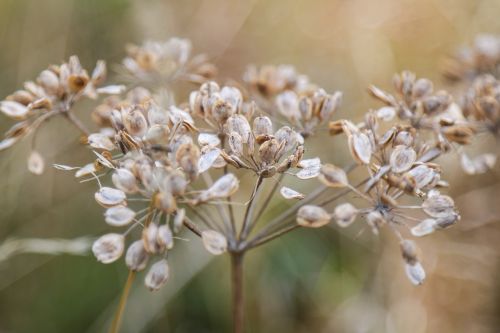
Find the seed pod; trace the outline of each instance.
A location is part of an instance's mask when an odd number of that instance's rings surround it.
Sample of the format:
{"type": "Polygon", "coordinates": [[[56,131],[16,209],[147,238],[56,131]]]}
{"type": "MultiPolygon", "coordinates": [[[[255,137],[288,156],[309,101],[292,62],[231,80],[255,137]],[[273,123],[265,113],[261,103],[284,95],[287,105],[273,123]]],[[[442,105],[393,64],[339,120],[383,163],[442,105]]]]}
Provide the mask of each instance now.
{"type": "Polygon", "coordinates": [[[317,228],[321,227],[329,223],[331,216],[322,208],[317,206],[311,205],[303,205],[298,211],[296,220],[298,224],[304,227],[308,227],[317,228]]]}
{"type": "Polygon", "coordinates": [[[125,258],[126,265],[130,270],[135,272],[144,270],[146,268],[149,258],[148,254],[144,248],[142,240],[137,240],[132,243],[128,248],[125,258]]]}
{"type": "Polygon", "coordinates": [[[302,168],[296,175],[298,178],[303,179],[308,179],[317,177],[320,173],[321,167],[321,161],[317,156],[316,158],[312,158],[305,160],[301,160],[298,165],[298,166],[302,168]]]}
{"type": "Polygon", "coordinates": [[[243,140],[241,136],[237,133],[235,132],[231,132],[228,136],[228,144],[231,151],[231,152],[237,156],[241,157],[243,154],[243,140]]]}
{"type": "Polygon", "coordinates": [[[243,143],[248,143],[248,141],[251,135],[251,129],[249,124],[246,118],[242,115],[233,115],[227,119],[225,126],[227,135],[228,133],[235,132],[237,133],[241,136],[243,143]]]}
{"type": "Polygon", "coordinates": [[[372,152],[372,148],[371,143],[369,137],[365,134],[360,132],[356,132],[349,136],[349,146],[351,154],[356,161],[361,164],[369,164],[371,158],[372,152]]]}
{"type": "Polygon", "coordinates": [[[34,151],[31,151],[30,156],[29,155],[27,165],[28,163],[28,170],[34,174],[36,175],[40,175],[43,173],[45,165],[43,157],[38,152],[34,151]]]}
{"type": "Polygon", "coordinates": [[[443,229],[453,225],[454,224],[460,219],[460,215],[458,213],[454,213],[445,217],[437,218],[436,221],[436,229],[443,229]]]}
{"type": "Polygon", "coordinates": [[[259,116],[254,119],[253,126],[253,133],[256,138],[260,137],[261,136],[269,136],[273,134],[273,127],[272,122],[270,118],[266,116],[259,116]]]}
{"type": "Polygon", "coordinates": [[[151,144],[167,144],[168,142],[169,136],[169,132],[170,132],[167,126],[165,125],[155,125],[157,124],[150,126],[146,133],[144,137],[144,140],[151,144]]]}
{"type": "Polygon", "coordinates": [[[157,243],[160,248],[169,250],[172,249],[174,244],[172,231],[171,230],[167,224],[163,224],[165,225],[161,225],[158,229],[157,238],[157,243]]]}
{"type": "Polygon", "coordinates": [[[337,91],[332,95],[328,95],[324,98],[319,114],[319,116],[321,120],[322,121],[329,120],[332,115],[339,107],[342,102],[342,98],[343,94],[342,93],[337,91]]]}
{"type": "Polygon", "coordinates": [[[291,91],[286,91],[276,96],[276,104],[278,109],[281,114],[292,122],[292,123],[297,120],[301,118],[299,110],[299,103],[298,98],[295,92],[291,91]]]}
{"type": "Polygon", "coordinates": [[[396,114],[396,109],[393,107],[386,106],[381,108],[376,111],[376,116],[380,119],[384,121],[388,122],[393,120],[396,114]]]}
{"type": "Polygon", "coordinates": [[[408,263],[405,264],[405,271],[407,276],[411,282],[415,285],[421,285],[424,281],[426,277],[426,273],[421,264],[417,261],[412,264],[408,263]]]}
{"type": "Polygon", "coordinates": [[[183,208],[181,208],[177,210],[173,223],[174,231],[176,233],[180,232],[181,229],[184,224],[183,225],[185,218],[185,209],[183,208]]]}
{"type": "Polygon", "coordinates": [[[145,283],[146,287],[152,291],[156,291],[160,289],[167,282],[169,275],[169,267],[166,259],[162,259],[152,265],[147,274],[145,278],[145,283]]]}
{"type": "Polygon", "coordinates": [[[227,102],[222,99],[216,99],[211,105],[211,112],[213,117],[216,121],[218,124],[223,125],[229,117],[233,115],[234,114],[234,110],[232,106],[227,102]]]}
{"type": "Polygon", "coordinates": [[[400,145],[395,147],[395,148],[391,154],[390,159],[390,164],[393,172],[397,173],[401,173],[406,171],[410,169],[415,162],[417,158],[416,152],[412,148],[400,145]]]}
{"type": "Polygon", "coordinates": [[[408,131],[398,131],[393,140],[393,146],[403,146],[410,147],[413,145],[414,139],[414,135],[408,131]]]}
{"type": "Polygon", "coordinates": [[[472,139],[474,135],[474,131],[468,126],[462,125],[453,126],[445,127],[442,131],[444,135],[449,141],[457,143],[461,145],[466,145],[470,144],[472,139]]]}
{"type": "Polygon", "coordinates": [[[151,223],[143,229],[142,234],[142,240],[144,248],[149,254],[154,254],[161,253],[162,251],[157,241],[158,235],[158,225],[154,223],[151,223]]]}
{"type": "Polygon", "coordinates": [[[220,94],[221,98],[230,106],[231,110],[231,114],[237,113],[241,107],[242,101],[243,99],[242,94],[239,89],[238,89],[234,87],[226,87],[228,86],[221,88],[220,94]]]}
{"type": "Polygon", "coordinates": [[[418,189],[422,189],[423,188],[432,182],[437,172],[426,165],[419,165],[412,169],[407,172],[406,175],[411,178],[412,178],[415,183],[415,187],[418,189]]]}
{"type": "Polygon", "coordinates": [[[413,265],[414,264],[418,261],[417,256],[417,249],[416,245],[414,241],[405,239],[401,241],[400,245],[402,256],[406,263],[413,265]]]}
{"type": "Polygon", "coordinates": [[[385,219],[382,214],[379,211],[375,210],[371,210],[365,217],[367,224],[372,228],[372,232],[376,235],[380,234],[379,233],[379,230],[383,225],[387,223],[385,219]]]}
{"type": "Polygon", "coordinates": [[[443,195],[433,195],[435,196],[430,196],[422,203],[422,208],[428,215],[432,217],[441,218],[449,216],[455,214],[455,208],[453,199],[451,197],[443,195]]]}
{"type": "Polygon", "coordinates": [[[343,133],[343,127],[342,120],[338,120],[336,121],[330,121],[328,125],[328,127],[330,135],[335,135],[343,133]]]}
{"type": "Polygon", "coordinates": [[[287,126],[282,126],[275,134],[275,138],[281,146],[283,143],[284,145],[282,152],[288,152],[292,150],[297,144],[298,142],[297,143],[298,136],[296,132],[289,127],[287,126]]]}
{"type": "Polygon", "coordinates": [[[433,84],[430,80],[423,78],[421,78],[416,81],[413,87],[413,89],[412,94],[414,98],[418,99],[430,94],[433,90],[433,84]]]}
{"type": "Polygon", "coordinates": [[[94,133],[89,135],[87,139],[90,146],[97,149],[109,150],[109,151],[114,149],[115,147],[114,143],[111,140],[108,136],[100,133],[94,133]]]}
{"type": "Polygon", "coordinates": [[[136,178],[132,172],[124,168],[116,169],[112,176],[112,182],[116,187],[124,192],[129,193],[135,193],[138,189],[137,181],[136,178]]]}
{"type": "Polygon", "coordinates": [[[57,93],[60,85],[58,76],[52,71],[50,70],[45,70],[40,73],[40,74],[37,80],[40,85],[41,86],[42,86],[47,93],[53,95],[57,93]]]}
{"type": "Polygon", "coordinates": [[[20,103],[13,101],[1,101],[0,104],[0,111],[10,118],[18,119],[22,119],[26,117],[27,116],[29,112],[29,108],[28,108],[20,103]]]}
{"type": "Polygon", "coordinates": [[[276,156],[282,147],[276,139],[272,139],[265,142],[260,146],[259,151],[259,155],[260,159],[265,165],[274,164],[276,157],[276,156]]]}
{"type": "Polygon", "coordinates": [[[429,218],[422,221],[417,225],[410,229],[413,236],[420,237],[430,234],[434,232],[436,227],[436,220],[431,218],[429,218]]]}
{"type": "Polygon", "coordinates": [[[219,157],[222,151],[218,148],[207,146],[202,149],[202,153],[198,161],[198,173],[202,173],[206,171],[212,167],[215,162],[219,157]]]}
{"type": "Polygon", "coordinates": [[[120,258],[124,250],[124,236],[120,234],[110,233],[102,236],[93,243],[92,248],[93,253],[99,262],[106,264],[111,263],[115,261],[120,258]]]}
{"type": "Polygon", "coordinates": [[[283,186],[280,190],[280,194],[286,199],[303,199],[304,197],[304,195],[290,188],[283,186]]]}
{"type": "Polygon", "coordinates": [[[357,216],[358,212],[358,210],[353,206],[349,203],[343,203],[345,204],[338,205],[335,209],[333,215],[334,218],[339,226],[344,227],[346,227],[353,223],[357,216]]]}
{"type": "Polygon", "coordinates": [[[144,115],[139,107],[135,107],[128,110],[122,111],[122,120],[126,130],[131,136],[141,137],[146,134],[148,128],[148,124],[146,119],[144,115]]]}
{"type": "Polygon", "coordinates": [[[169,192],[160,192],[155,195],[154,200],[155,207],[160,210],[167,214],[170,214],[174,212],[177,208],[177,204],[174,196],[169,192]]]}
{"type": "Polygon", "coordinates": [[[188,182],[185,177],[183,173],[179,170],[173,170],[172,172],[168,174],[168,176],[166,180],[166,184],[167,188],[163,190],[171,193],[175,196],[179,196],[184,194],[188,185],[188,182]]]}
{"type": "Polygon", "coordinates": [[[307,120],[311,119],[311,118],[313,114],[313,104],[310,98],[303,96],[305,97],[300,98],[298,106],[301,118],[302,119],[307,121],[307,120]]]}
{"type": "Polygon", "coordinates": [[[135,217],[136,213],[129,208],[121,205],[119,205],[107,209],[105,213],[105,220],[109,225],[118,227],[127,225],[132,222],[135,217]]]}
{"type": "Polygon", "coordinates": [[[198,143],[201,147],[202,146],[208,145],[213,147],[218,146],[221,142],[219,138],[216,134],[204,133],[200,133],[198,137],[198,143]]]}
{"type": "Polygon", "coordinates": [[[75,173],[75,177],[78,178],[89,175],[96,172],[97,170],[94,163],[89,163],[82,167],[75,173]]]}
{"type": "Polygon", "coordinates": [[[227,240],[225,236],[218,232],[214,230],[206,230],[202,232],[202,240],[205,247],[207,251],[215,255],[219,255],[223,253],[227,250],[227,240]]]}
{"type": "Polygon", "coordinates": [[[225,198],[231,195],[236,192],[239,186],[239,182],[237,178],[232,174],[228,173],[217,180],[210,188],[206,190],[201,192],[198,198],[198,202],[205,202],[209,200],[216,199],[225,198]]]}
{"type": "Polygon", "coordinates": [[[326,185],[330,187],[344,187],[348,185],[348,181],[347,176],[344,170],[334,165],[330,164],[326,164],[321,167],[320,174],[317,178],[326,185]]]}
{"type": "Polygon", "coordinates": [[[124,192],[120,190],[108,187],[102,187],[99,191],[95,193],[95,200],[101,205],[106,208],[118,205],[123,204],[126,199],[126,196],[124,192]]]}

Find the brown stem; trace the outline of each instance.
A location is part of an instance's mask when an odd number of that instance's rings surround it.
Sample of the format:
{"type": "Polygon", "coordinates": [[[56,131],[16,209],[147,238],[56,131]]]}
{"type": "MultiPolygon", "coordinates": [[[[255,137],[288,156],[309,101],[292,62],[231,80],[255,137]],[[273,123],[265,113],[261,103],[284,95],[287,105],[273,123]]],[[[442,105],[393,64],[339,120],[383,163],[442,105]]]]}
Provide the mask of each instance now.
{"type": "Polygon", "coordinates": [[[124,312],[128,297],[131,287],[135,277],[135,272],[133,271],[129,271],[129,274],[125,285],[123,291],[122,295],[120,299],[118,307],[110,329],[109,332],[112,333],[118,333],[120,328],[121,322],[122,317],[124,312]]]}
{"type": "Polygon", "coordinates": [[[243,262],[244,252],[231,252],[231,270],[232,292],[232,305],[233,327],[233,333],[244,333],[244,301],[243,278],[243,262]]]}

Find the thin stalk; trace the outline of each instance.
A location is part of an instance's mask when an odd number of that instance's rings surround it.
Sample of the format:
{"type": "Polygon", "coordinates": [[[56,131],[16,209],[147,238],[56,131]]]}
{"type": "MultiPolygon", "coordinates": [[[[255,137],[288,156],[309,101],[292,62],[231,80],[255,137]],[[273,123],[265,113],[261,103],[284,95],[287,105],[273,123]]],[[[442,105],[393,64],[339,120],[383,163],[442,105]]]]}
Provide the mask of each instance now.
{"type": "Polygon", "coordinates": [[[249,250],[253,248],[257,247],[275,239],[289,232],[301,227],[299,224],[292,224],[290,225],[285,227],[280,230],[277,231],[259,239],[254,239],[253,241],[249,242],[247,246],[246,245],[245,250],[249,250]]]}
{"type": "Polygon", "coordinates": [[[273,187],[267,196],[262,206],[259,210],[255,217],[253,222],[252,225],[257,223],[259,219],[267,208],[271,201],[275,193],[282,181],[285,175],[284,173],[281,173],[278,179],[273,186],[273,187]]]}
{"type": "Polygon", "coordinates": [[[257,199],[258,195],[256,194],[260,193],[260,190],[263,179],[261,175],[259,175],[259,176],[256,183],[249,202],[245,211],[242,228],[241,231],[240,236],[239,238],[243,240],[247,237],[250,228],[250,224],[257,199]]]}
{"type": "Polygon", "coordinates": [[[243,273],[243,262],[244,252],[231,252],[231,271],[232,293],[232,305],[233,327],[233,333],[243,333],[244,329],[244,296],[243,273]]]}
{"type": "Polygon", "coordinates": [[[129,271],[128,277],[121,296],[117,310],[110,329],[108,333],[118,333],[119,331],[123,315],[127,301],[130,290],[135,277],[135,272],[133,271],[129,271]]]}

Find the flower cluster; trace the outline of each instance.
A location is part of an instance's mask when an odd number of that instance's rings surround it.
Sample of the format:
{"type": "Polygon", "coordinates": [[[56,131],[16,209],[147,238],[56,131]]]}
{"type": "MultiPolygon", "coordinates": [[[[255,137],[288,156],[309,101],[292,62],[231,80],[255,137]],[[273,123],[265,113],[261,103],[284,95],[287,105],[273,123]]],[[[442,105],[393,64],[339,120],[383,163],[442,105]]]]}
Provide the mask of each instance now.
{"type": "MultiPolygon", "coordinates": [[[[99,88],[106,78],[106,66],[104,61],[98,61],[96,66],[91,75],[81,66],[78,57],[72,56],[67,63],[59,65],[52,65],[47,69],[41,72],[35,81],[25,82],[24,88],[13,93],[0,102],[0,111],[11,119],[18,120],[5,134],[5,138],[0,143],[0,151],[8,148],[31,133],[35,133],[45,121],[57,115],[62,115],[78,127],[84,134],[88,134],[87,130],[74,116],[70,111],[77,101],[84,97],[95,99],[100,94],[119,94],[124,90],[124,86],[111,85],[99,88]]],[[[36,174],[42,174],[44,163],[40,154],[33,150],[28,160],[29,170],[36,174]]]]}

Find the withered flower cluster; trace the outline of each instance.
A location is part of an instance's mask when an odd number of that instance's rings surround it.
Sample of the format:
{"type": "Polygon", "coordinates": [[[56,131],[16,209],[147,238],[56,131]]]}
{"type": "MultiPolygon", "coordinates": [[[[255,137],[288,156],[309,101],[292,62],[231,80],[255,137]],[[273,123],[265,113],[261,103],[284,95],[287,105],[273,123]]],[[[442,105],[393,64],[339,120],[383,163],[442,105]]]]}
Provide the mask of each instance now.
{"type": "MultiPolygon", "coordinates": [[[[98,61],[96,66],[91,75],[81,66],[78,57],[72,56],[67,63],[59,65],[52,65],[47,69],[41,72],[35,81],[27,81],[24,85],[24,89],[18,90],[0,102],[0,111],[11,119],[18,121],[5,133],[5,137],[0,143],[0,151],[10,147],[20,140],[31,134],[35,135],[42,124],[54,116],[61,115],[71,122],[85,135],[89,134],[88,129],[72,114],[72,108],[77,101],[84,97],[95,99],[100,94],[120,94],[126,87],[119,85],[114,85],[98,88],[106,79],[106,66],[104,61],[98,61]]],[[[44,169],[44,159],[32,146],[32,152],[28,160],[28,167],[34,174],[41,174],[44,169]]]]}
{"type": "MultiPolygon", "coordinates": [[[[105,208],[104,221],[115,230],[98,238],[91,249],[99,262],[112,263],[123,257],[131,273],[147,270],[143,281],[150,290],[157,290],[165,284],[169,275],[168,256],[183,239],[180,234],[187,230],[200,237],[206,249],[216,255],[227,252],[231,255],[235,288],[235,325],[241,325],[241,266],[244,253],[300,227],[322,227],[333,221],[345,228],[359,218],[376,234],[387,227],[400,241],[406,273],[413,284],[421,284],[426,277],[416,245],[408,236],[421,237],[453,225],[461,218],[452,199],[439,192],[449,184],[442,179],[442,169],[436,160],[443,155],[455,151],[461,154],[465,171],[470,174],[485,172],[495,164],[496,156],[487,153],[471,159],[462,150],[481,134],[499,135],[500,86],[495,76],[500,51],[481,39],[471,54],[460,58],[476,76],[463,96],[455,97],[443,90],[436,91],[432,82],[406,71],[394,76],[394,94],[371,85],[368,92],[384,105],[376,110],[368,110],[361,121],[331,119],[343,100],[340,92],[327,93],[289,65],[252,67],[244,73],[243,82],[221,85],[211,80],[217,71],[204,55],[191,57],[191,43],[187,40],[174,38],[164,42],[147,42],[140,46],[129,46],[123,64],[129,87],[115,85],[98,88],[105,80],[105,64],[100,60],[91,76],[84,70],[75,56],[69,62],[43,71],[35,82],[26,82],[24,90],[19,90],[1,102],[0,109],[5,115],[20,121],[9,130],[0,145],[0,150],[8,148],[55,115],[63,115],[79,128],[85,136],[84,142],[95,155],[91,162],[81,167],[54,164],[60,170],[76,170],[75,176],[83,181],[95,181],[99,187],[94,196],[96,201],[105,208]],[[310,137],[318,133],[318,128],[327,124],[331,135],[344,137],[354,162],[342,168],[325,162],[330,156],[304,158],[310,137]],[[96,129],[90,133],[73,113],[73,105],[82,97],[96,98],[100,94],[110,94],[90,113],[96,129]],[[184,103],[175,104],[164,96],[180,81],[188,81],[197,85],[184,103]],[[295,181],[316,178],[323,184],[308,195],[281,184],[288,175],[295,181]],[[277,192],[286,200],[295,203],[273,216],[265,214],[277,192]],[[240,180],[243,176],[254,185],[240,188],[240,180]],[[365,175],[353,182],[355,169],[365,175]],[[239,197],[247,198],[245,202],[235,201],[236,191],[239,197]],[[344,202],[331,207],[341,197],[344,202]]],[[[43,172],[43,158],[36,152],[29,157],[29,169],[37,175],[43,172]]]]}

